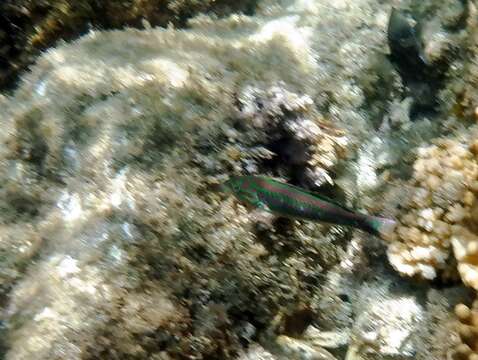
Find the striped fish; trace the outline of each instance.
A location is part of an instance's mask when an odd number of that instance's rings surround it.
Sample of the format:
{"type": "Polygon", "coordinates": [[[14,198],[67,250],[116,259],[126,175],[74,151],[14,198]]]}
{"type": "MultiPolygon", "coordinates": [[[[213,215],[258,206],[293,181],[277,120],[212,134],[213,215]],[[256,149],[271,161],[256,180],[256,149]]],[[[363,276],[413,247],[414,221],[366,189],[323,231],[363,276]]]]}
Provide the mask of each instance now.
{"type": "Polygon", "coordinates": [[[395,221],[387,218],[378,217],[356,212],[319,195],[298,187],[277,181],[270,178],[258,176],[234,176],[223,184],[223,190],[233,193],[239,200],[247,205],[261,209],[281,216],[349,226],[361,229],[369,233],[383,237],[390,233],[395,226],[395,221]]]}

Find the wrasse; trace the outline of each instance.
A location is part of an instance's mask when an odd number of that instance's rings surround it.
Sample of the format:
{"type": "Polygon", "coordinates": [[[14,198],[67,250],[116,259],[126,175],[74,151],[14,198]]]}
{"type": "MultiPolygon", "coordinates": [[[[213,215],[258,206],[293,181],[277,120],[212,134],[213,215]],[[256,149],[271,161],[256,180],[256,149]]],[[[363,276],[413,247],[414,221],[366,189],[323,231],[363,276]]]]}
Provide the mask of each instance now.
{"type": "Polygon", "coordinates": [[[396,224],[394,220],[356,212],[319,195],[298,187],[277,181],[270,178],[258,176],[236,176],[225,182],[222,187],[225,191],[232,192],[239,200],[247,205],[254,207],[285,217],[309,220],[353,227],[358,228],[374,235],[384,237],[392,231],[396,224]]]}

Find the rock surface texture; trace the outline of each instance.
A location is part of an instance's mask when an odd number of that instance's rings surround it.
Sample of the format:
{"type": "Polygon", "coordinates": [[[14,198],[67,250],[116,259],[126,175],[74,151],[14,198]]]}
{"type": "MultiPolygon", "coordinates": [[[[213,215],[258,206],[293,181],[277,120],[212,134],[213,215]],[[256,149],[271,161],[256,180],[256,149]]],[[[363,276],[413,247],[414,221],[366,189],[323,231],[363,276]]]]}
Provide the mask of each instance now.
{"type": "MultiPolygon", "coordinates": [[[[461,355],[456,349],[477,347],[464,339],[452,308],[458,303],[469,304],[478,286],[475,194],[478,169],[474,109],[476,77],[475,8],[472,1],[394,1],[400,16],[394,37],[387,36],[392,4],[378,0],[296,1],[259,1],[253,17],[238,13],[221,19],[204,15],[193,18],[186,29],[160,28],[90,31],[78,40],[48,49],[33,65],[12,94],[0,96],[0,257],[1,352],[6,360],[101,359],[198,359],[441,360],[461,355]],[[250,210],[217,191],[220,182],[238,174],[260,174],[277,178],[324,194],[360,211],[398,218],[399,225],[387,243],[357,230],[285,219],[250,210]],[[411,28],[419,35],[421,53],[396,45],[411,28]],[[410,64],[423,66],[423,77],[416,77],[410,64]],[[411,57],[402,64],[389,49],[411,57]]],[[[459,305],[458,318],[468,326],[476,311],[459,305]]]]}

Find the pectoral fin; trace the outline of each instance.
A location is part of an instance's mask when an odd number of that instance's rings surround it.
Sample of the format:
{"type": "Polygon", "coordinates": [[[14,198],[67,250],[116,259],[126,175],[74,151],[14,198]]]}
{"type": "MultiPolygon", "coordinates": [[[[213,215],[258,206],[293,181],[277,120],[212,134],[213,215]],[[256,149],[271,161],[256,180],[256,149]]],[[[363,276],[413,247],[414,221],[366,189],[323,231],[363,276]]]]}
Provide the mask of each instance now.
{"type": "Polygon", "coordinates": [[[258,208],[264,210],[269,211],[269,209],[266,204],[261,201],[258,196],[257,193],[253,192],[240,192],[238,195],[239,198],[245,202],[248,206],[258,208]]]}

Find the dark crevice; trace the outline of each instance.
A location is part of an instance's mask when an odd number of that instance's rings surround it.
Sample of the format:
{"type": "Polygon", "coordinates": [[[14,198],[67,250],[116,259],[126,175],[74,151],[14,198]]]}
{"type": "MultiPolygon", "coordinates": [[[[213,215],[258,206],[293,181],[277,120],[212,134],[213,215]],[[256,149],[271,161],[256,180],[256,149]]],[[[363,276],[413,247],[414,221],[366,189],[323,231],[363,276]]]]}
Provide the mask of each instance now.
{"type": "MultiPolygon", "coordinates": [[[[440,111],[437,96],[438,92],[443,88],[449,66],[453,58],[457,56],[458,49],[449,49],[432,63],[427,59],[424,49],[422,30],[427,19],[421,14],[416,14],[412,12],[393,8],[389,21],[388,32],[388,42],[391,52],[389,58],[399,74],[406,88],[402,98],[412,97],[413,101],[409,116],[412,121],[427,117],[433,117],[440,111]],[[412,21],[416,21],[416,25],[412,25],[412,21]]],[[[465,11],[454,27],[458,29],[466,24],[467,13],[465,11]]]]}
{"type": "Polygon", "coordinates": [[[311,325],[316,317],[316,315],[309,307],[305,307],[296,310],[291,314],[285,317],[284,325],[284,329],[283,333],[289,336],[296,337],[300,337],[310,324],[311,325]]]}

